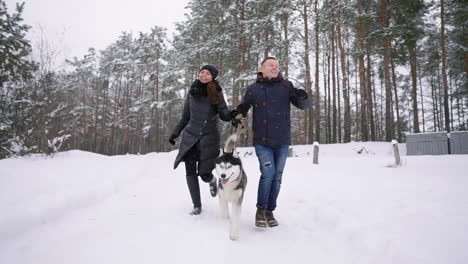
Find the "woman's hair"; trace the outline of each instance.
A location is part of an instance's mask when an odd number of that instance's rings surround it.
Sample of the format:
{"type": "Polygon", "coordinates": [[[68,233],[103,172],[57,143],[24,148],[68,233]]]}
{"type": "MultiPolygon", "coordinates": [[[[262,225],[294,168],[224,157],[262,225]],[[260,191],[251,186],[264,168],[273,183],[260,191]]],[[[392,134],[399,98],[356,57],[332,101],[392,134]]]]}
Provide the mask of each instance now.
{"type": "Polygon", "coordinates": [[[209,101],[212,104],[219,104],[220,98],[219,100],[218,91],[219,84],[214,80],[207,84],[207,93],[209,101]]]}

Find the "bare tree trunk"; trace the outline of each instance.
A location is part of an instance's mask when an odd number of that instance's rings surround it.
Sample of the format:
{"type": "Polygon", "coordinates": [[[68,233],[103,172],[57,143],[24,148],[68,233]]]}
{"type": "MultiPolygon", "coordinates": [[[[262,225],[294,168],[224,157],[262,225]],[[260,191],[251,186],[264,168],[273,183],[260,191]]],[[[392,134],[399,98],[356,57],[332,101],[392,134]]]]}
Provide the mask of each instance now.
{"type": "Polygon", "coordinates": [[[421,102],[421,106],[422,120],[423,132],[427,131],[426,130],[425,125],[425,118],[424,101],[424,97],[422,85],[422,81],[420,71],[420,67],[418,64],[419,79],[420,97],[421,102]]]}
{"type": "Polygon", "coordinates": [[[449,111],[448,84],[446,71],[447,65],[447,56],[446,52],[445,35],[445,20],[444,15],[445,17],[444,4],[444,0],[440,0],[441,8],[440,14],[441,18],[441,39],[442,61],[442,76],[443,80],[444,98],[444,106],[445,126],[445,130],[450,133],[450,121],[449,111]]]}
{"type": "Polygon", "coordinates": [[[95,104],[94,115],[93,134],[93,147],[92,145],[93,152],[97,153],[98,151],[98,137],[97,139],[98,133],[99,116],[100,96],[100,91],[99,80],[95,80],[94,84],[96,92],[95,93],[95,99],[94,97],[95,104]]]}
{"type": "MultiPolygon", "coordinates": [[[[172,105],[170,104],[168,104],[168,106],[165,110],[165,114],[167,121],[168,126],[166,126],[166,135],[169,136],[171,132],[170,128],[171,129],[174,126],[173,123],[172,105]]],[[[166,142],[168,141],[164,141],[165,146],[166,144],[166,142]]]]}
{"type": "MultiPolygon", "coordinates": [[[[466,118],[465,117],[465,103],[464,103],[466,99],[463,99],[463,97],[459,105],[460,106],[461,104],[461,117],[462,115],[461,119],[463,120],[464,129],[466,130],[467,128],[467,124],[465,122],[466,118]]],[[[467,83],[467,78],[464,78],[466,79],[461,81],[465,84],[467,83]]],[[[459,87],[458,90],[462,89],[461,88],[461,85],[457,86],[459,87]]]]}
{"type": "MultiPolygon", "coordinates": [[[[462,113],[460,105],[460,96],[456,96],[456,101],[457,117],[458,125],[460,126],[463,122],[464,119],[461,119],[462,115],[462,113]]],[[[456,93],[459,94],[459,92],[460,88],[457,83],[455,83],[455,87],[457,87],[456,93]]]]}
{"type": "Polygon", "coordinates": [[[158,49],[156,53],[156,71],[154,92],[153,97],[156,101],[157,103],[157,107],[155,107],[155,123],[152,123],[156,126],[155,133],[156,131],[155,137],[156,141],[155,139],[154,151],[160,151],[161,141],[161,128],[163,125],[161,121],[161,110],[159,106],[160,100],[160,82],[159,84],[160,76],[160,69],[161,65],[160,64],[161,52],[158,47],[158,49]]]}
{"type": "Polygon", "coordinates": [[[338,45],[340,52],[340,57],[342,77],[343,101],[344,99],[344,137],[343,142],[347,143],[351,141],[351,113],[349,95],[349,91],[347,88],[347,84],[348,78],[347,73],[347,69],[345,61],[345,51],[342,44],[341,25],[341,0],[340,1],[340,7],[338,13],[337,33],[338,35],[338,45]]]}
{"type": "Polygon", "coordinates": [[[342,137],[341,114],[341,97],[340,84],[339,79],[340,81],[339,72],[340,74],[339,69],[338,52],[338,49],[339,48],[335,47],[335,54],[337,54],[336,59],[336,69],[337,75],[336,73],[337,83],[337,129],[337,133],[338,143],[341,143],[342,141],[342,137]]]}
{"type": "Polygon", "coordinates": [[[379,106],[377,99],[376,90],[375,79],[374,74],[368,74],[372,77],[370,85],[372,86],[372,90],[371,88],[373,99],[373,109],[372,113],[374,114],[373,118],[375,123],[374,125],[375,131],[375,136],[377,141],[382,141],[383,137],[382,136],[382,130],[381,128],[382,124],[378,121],[381,117],[381,112],[380,114],[377,110],[379,106]]]}
{"type": "Polygon", "coordinates": [[[433,117],[434,131],[438,131],[439,124],[438,123],[439,120],[438,115],[438,105],[436,97],[435,87],[434,80],[434,76],[431,76],[431,93],[432,101],[433,117]]]}
{"type": "Polygon", "coordinates": [[[323,81],[324,87],[324,94],[323,98],[324,106],[324,130],[325,134],[324,141],[326,143],[328,143],[328,109],[327,92],[326,73],[326,67],[325,56],[325,52],[321,52],[323,53],[323,59],[324,63],[322,64],[322,68],[324,83],[323,81]]]}
{"type": "MultiPolygon", "coordinates": [[[[382,41],[382,46],[384,53],[384,78],[386,102],[385,104],[386,108],[385,115],[385,140],[389,142],[393,139],[394,135],[394,124],[393,119],[391,114],[393,110],[392,111],[391,103],[392,97],[390,75],[389,66],[390,54],[389,45],[389,41],[388,37],[384,37],[382,41]]],[[[384,30],[388,28],[387,9],[385,5],[386,0],[381,0],[380,13],[380,18],[381,24],[384,30]]],[[[394,99],[397,100],[397,98],[394,99]]]]}
{"type": "MultiPolygon", "coordinates": [[[[267,43],[269,42],[269,32],[270,31],[266,30],[264,32],[265,40],[264,38],[266,44],[267,43]]],[[[269,56],[270,49],[268,48],[270,47],[265,47],[264,54],[264,56],[265,58],[269,56]]]]}
{"type": "MultiPolygon", "coordinates": [[[[284,41],[285,45],[284,50],[284,55],[282,59],[282,72],[284,73],[284,77],[288,79],[289,69],[289,48],[288,29],[289,17],[288,13],[285,12],[282,17],[282,26],[284,34],[284,41]]],[[[282,5],[283,9],[288,9],[290,6],[290,1],[292,0],[283,0],[282,5]]]]}
{"type": "MultiPolygon", "coordinates": [[[[334,25],[332,24],[330,32],[331,40],[331,67],[332,89],[333,96],[332,101],[332,132],[331,143],[336,143],[337,141],[337,117],[336,96],[336,83],[335,62],[335,34],[334,25]]],[[[333,2],[332,5],[334,6],[333,2]]]]}
{"type": "Polygon", "coordinates": [[[327,141],[328,143],[332,143],[332,137],[331,118],[331,92],[330,75],[331,77],[330,68],[330,60],[331,58],[330,53],[329,55],[327,51],[327,85],[326,89],[328,90],[328,96],[327,101],[328,99],[327,106],[327,132],[328,130],[327,136],[328,134],[327,141]]]}
{"type": "MultiPolygon", "coordinates": [[[[245,0],[238,0],[237,5],[239,12],[239,19],[238,23],[240,31],[239,45],[240,59],[238,73],[239,71],[239,77],[245,72],[247,67],[246,64],[246,40],[244,36],[244,32],[245,30],[243,21],[245,20],[245,0]]],[[[244,86],[244,82],[240,81],[238,84],[233,86],[233,107],[236,107],[240,102],[241,90],[244,86]]],[[[265,32],[266,41],[268,41],[268,32],[265,32]]],[[[265,50],[265,57],[268,57],[268,52],[269,51],[265,50]]]]}
{"type": "Polygon", "coordinates": [[[329,101],[329,78],[327,77],[327,73],[329,73],[329,68],[328,63],[329,61],[327,52],[324,49],[323,54],[323,59],[324,63],[322,64],[323,66],[324,89],[324,109],[325,125],[325,143],[330,143],[329,138],[330,138],[329,133],[330,114],[329,101]]]}
{"type": "MultiPolygon", "coordinates": [[[[143,138],[142,123],[142,119],[144,119],[142,116],[142,109],[139,109],[137,118],[136,123],[136,143],[135,145],[136,153],[143,153],[144,149],[143,149],[145,144],[143,144],[144,140],[143,138]]],[[[137,91],[137,95],[136,95],[139,101],[140,101],[143,94],[143,84],[144,80],[143,76],[143,72],[141,72],[139,80],[139,85],[137,91]]]]}
{"type": "MultiPolygon", "coordinates": [[[[347,83],[346,92],[344,92],[344,94],[346,93],[348,99],[349,113],[349,136],[350,142],[352,137],[351,121],[352,123],[351,111],[351,107],[350,103],[351,97],[351,86],[350,82],[351,82],[350,70],[349,55],[346,59],[346,75],[347,83]]],[[[356,104],[356,112],[358,106],[356,104]]],[[[357,125],[357,122],[356,123],[357,125]]]]}
{"type": "Polygon", "coordinates": [[[356,109],[355,116],[357,117],[355,118],[356,122],[355,121],[356,126],[355,135],[356,141],[360,141],[361,139],[361,135],[360,130],[361,132],[360,124],[363,122],[360,122],[360,114],[359,114],[362,110],[358,102],[358,86],[359,88],[358,81],[359,72],[358,69],[358,60],[356,57],[355,61],[354,66],[355,64],[355,80],[354,93],[356,109]]]}
{"type": "Polygon", "coordinates": [[[393,79],[392,77],[393,83],[394,94],[395,100],[395,110],[397,118],[397,132],[398,142],[402,142],[402,133],[400,116],[399,111],[399,98],[397,92],[396,77],[395,72],[395,68],[394,63],[392,58],[390,61],[391,63],[392,73],[393,79]]]}
{"type": "Polygon", "coordinates": [[[417,97],[417,73],[416,69],[417,63],[416,47],[409,47],[410,61],[411,66],[412,86],[412,98],[413,102],[412,106],[413,110],[413,119],[414,133],[420,133],[419,124],[418,108],[417,97]]]}
{"type": "Polygon", "coordinates": [[[109,139],[105,136],[106,124],[107,110],[109,102],[109,84],[108,77],[107,75],[105,79],[103,82],[103,89],[104,93],[103,96],[104,100],[102,112],[102,117],[101,121],[102,133],[101,149],[100,153],[110,155],[109,143],[109,139]],[[108,146],[105,149],[104,146],[108,146]]]}
{"type": "Polygon", "coordinates": [[[361,0],[357,0],[357,4],[359,17],[359,26],[358,30],[359,40],[359,50],[360,48],[359,55],[359,78],[361,105],[361,141],[369,141],[368,128],[367,117],[366,113],[367,113],[366,91],[365,78],[364,55],[365,46],[364,45],[364,24],[362,16],[362,9],[361,0]]]}
{"type": "MultiPolygon", "coordinates": [[[[468,85],[468,54],[468,50],[465,50],[464,53],[464,62],[465,78],[463,86],[464,85],[468,85]]],[[[462,31],[466,33],[463,34],[466,36],[467,34],[465,24],[466,26],[466,22],[463,27],[462,31]]],[[[468,38],[465,37],[465,41],[465,45],[463,46],[467,47],[468,45],[468,38]]],[[[463,120],[465,120],[464,118],[463,120]]]]}
{"type": "MultiPolygon", "coordinates": [[[[130,89],[131,89],[130,85],[130,81],[127,76],[127,78],[125,91],[124,98],[124,118],[125,122],[124,137],[123,141],[124,145],[124,153],[128,153],[129,151],[130,142],[129,135],[130,126],[129,122],[130,116],[130,98],[131,94],[130,89]]],[[[127,73],[128,77],[129,73],[127,73]]]]}
{"type": "Polygon", "coordinates": [[[122,76],[121,72],[120,74],[117,87],[117,92],[115,92],[114,105],[114,110],[112,124],[112,131],[111,144],[113,147],[111,151],[111,155],[119,154],[119,124],[119,111],[120,113],[119,105],[121,93],[122,76]]]}
{"type": "Polygon", "coordinates": [[[450,94],[450,117],[451,123],[450,121],[451,130],[455,129],[454,128],[454,122],[455,120],[453,115],[454,113],[453,100],[454,102],[453,83],[452,78],[453,77],[449,76],[449,80],[450,86],[449,84],[450,94]]]}
{"type": "Polygon", "coordinates": [[[88,85],[86,81],[85,82],[85,86],[82,90],[82,101],[83,113],[80,118],[81,130],[82,128],[80,143],[80,149],[85,150],[87,150],[87,131],[86,126],[87,122],[86,113],[87,104],[86,95],[86,87],[88,87],[88,85]]]}
{"type": "Polygon", "coordinates": [[[319,28],[318,7],[317,9],[318,4],[318,0],[315,0],[315,2],[314,7],[316,16],[315,27],[315,123],[316,121],[315,128],[315,140],[320,143],[320,102],[319,79],[319,28]]]}
{"type": "MultiPolygon", "coordinates": [[[[306,90],[309,95],[312,96],[312,90],[311,73],[309,57],[309,40],[308,17],[308,11],[307,7],[308,5],[307,0],[303,0],[303,9],[304,31],[304,37],[305,53],[304,57],[305,69],[305,78],[306,90]]],[[[310,144],[313,143],[314,133],[313,134],[314,124],[314,110],[312,104],[309,108],[308,113],[309,120],[306,122],[307,128],[306,126],[306,131],[308,131],[307,136],[308,134],[306,143],[310,144]]]]}
{"type": "Polygon", "coordinates": [[[384,122],[385,124],[384,115],[384,109],[383,111],[384,101],[385,97],[383,96],[384,94],[384,84],[385,80],[383,78],[379,78],[380,84],[379,82],[380,88],[380,92],[381,96],[380,97],[380,105],[379,103],[380,108],[379,115],[379,138],[383,139],[385,137],[381,135],[384,134],[385,134],[385,132],[383,128],[384,122]]]}
{"type": "Polygon", "coordinates": [[[440,125],[439,130],[442,131],[444,130],[445,116],[443,102],[443,84],[441,84],[442,80],[441,79],[441,70],[439,67],[437,70],[437,94],[439,109],[440,114],[439,115],[441,122],[440,120],[440,125]]]}
{"type": "Polygon", "coordinates": [[[373,95],[376,93],[373,91],[372,82],[371,65],[370,52],[368,48],[367,51],[367,82],[367,102],[368,118],[370,130],[370,140],[372,141],[376,141],[376,136],[375,125],[373,95]]]}

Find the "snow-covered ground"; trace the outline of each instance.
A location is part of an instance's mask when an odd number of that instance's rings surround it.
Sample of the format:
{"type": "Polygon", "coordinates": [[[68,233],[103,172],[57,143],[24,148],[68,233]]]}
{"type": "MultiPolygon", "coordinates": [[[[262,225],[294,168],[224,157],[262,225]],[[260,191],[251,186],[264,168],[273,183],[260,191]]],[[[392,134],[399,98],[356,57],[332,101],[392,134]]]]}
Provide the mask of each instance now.
{"type": "MultiPolygon", "coordinates": [[[[294,146],[294,157],[288,159],[275,215],[280,223],[278,227],[261,229],[254,226],[256,195],[259,175],[258,162],[252,148],[241,148],[245,170],[249,178],[241,220],[239,241],[229,241],[229,222],[220,215],[217,198],[210,197],[207,184],[201,184],[203,212],[199,217],[188,214],[192,207],[185,180],[183,163],[176,171],[171,169],[176,152],[141,155],[105,156],[79,151],[62,152],[51,158],[38,155],[0,160],[0,264],[45,263],[49,264],[94,263],[321,263],[365,264],[400,263],[449,264],[466,263],[468,256],[468,155],[424,156],[402,156],[403,166],[394,168],[391,143],[373,143],[320,145],[319,165],[312,165],[312,146],[294,146]]],[[[404,143],[399,150],[404,155],[404,143]]]]}

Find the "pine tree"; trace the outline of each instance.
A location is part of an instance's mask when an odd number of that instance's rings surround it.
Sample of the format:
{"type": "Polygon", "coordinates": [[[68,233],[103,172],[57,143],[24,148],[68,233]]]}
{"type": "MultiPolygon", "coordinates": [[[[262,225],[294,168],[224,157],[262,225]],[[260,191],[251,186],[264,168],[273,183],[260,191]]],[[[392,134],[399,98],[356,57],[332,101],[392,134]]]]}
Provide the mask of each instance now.
{"type": "Polygon", "coordinates": [[[392,7],[399,7],[397,8],[390,8],[393,12],[392,16],[395,20],[395,27],[397,27],[399,31],[398,33],[407,49],[409,56],[409,63],[411,75],[412,86],[411,99],[412,97],[413,127],[415,133],[420,133],[419,122],[419,117],[417,93],[417,79],[418,48],[417,44],[424,34],[424,29],[423,16],[427,11],[427,7],[423,0],[399,0],[394,2],[392,7]]]}
{"type": "Polygon", "coordinates": [[[32,74],[36,65],[29,61],[28,57],[31,52],[31,47],[29,41],[24,37],[31,26],[23,24],[22,13],[24,9],[24,3],[16,5],[16,12],[11,14],[8,12],[5,1],[0,1],[0,103],[0,159],[13,155],[31,151],[26,142],[28,135],[28,127],[31,121],[31,103],[28,91],[24,89],[28,80],[32,78],[32,74]]]}

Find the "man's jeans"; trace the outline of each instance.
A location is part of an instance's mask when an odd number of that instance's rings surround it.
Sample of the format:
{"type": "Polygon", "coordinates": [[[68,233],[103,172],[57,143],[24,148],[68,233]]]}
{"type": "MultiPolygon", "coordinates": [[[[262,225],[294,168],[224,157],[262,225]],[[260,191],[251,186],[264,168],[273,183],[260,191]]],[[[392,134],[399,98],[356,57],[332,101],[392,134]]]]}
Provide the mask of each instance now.
{"type": "Polygon", "coordinates": [[[276,208],[276,201],[281,187],[282,175],[285,165],[288,153],[288,145],[284,145],[272,147],[258,144],[254,146],[260,165],[261,176],[259,182],[257,198],[257,208],[266,209],[272,211],[276,208]]]}

